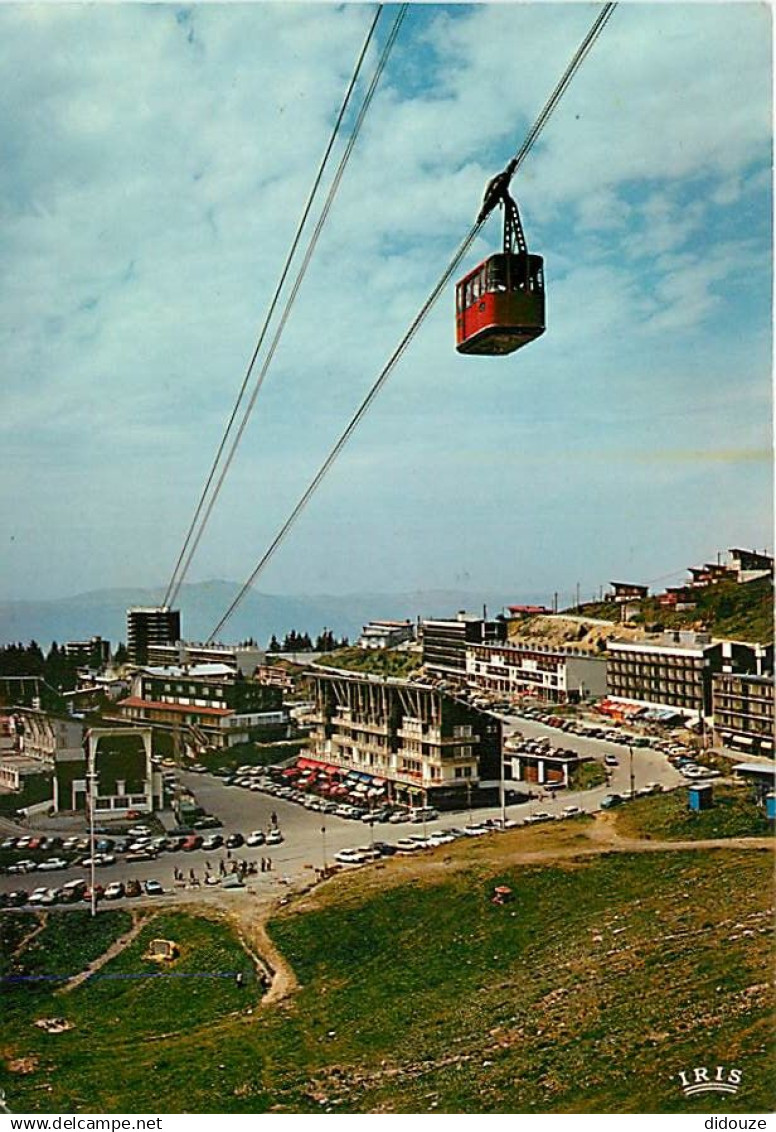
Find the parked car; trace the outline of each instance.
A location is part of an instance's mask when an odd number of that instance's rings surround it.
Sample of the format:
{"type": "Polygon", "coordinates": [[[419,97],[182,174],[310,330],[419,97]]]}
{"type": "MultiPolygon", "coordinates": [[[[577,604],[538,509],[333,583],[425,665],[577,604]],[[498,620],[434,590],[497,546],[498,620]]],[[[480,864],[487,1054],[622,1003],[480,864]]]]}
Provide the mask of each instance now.
{"type": "Polygon", "coordinates": [[[241,833],[235,832],[227,837],[225,843],[226,848],[231,849],[240,848],[244,843],[244,838],[241,833]]]}
{"type": "Polygon", "coordinates": [[[246,845],[250,847],[255,847],[264,845],[266,839],[263,831],[258,830],[250,833],[246,839],[246,845]]]}
{"type": "Polygon", "coordinates": [[[608,809],[613,808],[622,804],[624,800],[620,794],[609,794],[604,797],[601,802],[601,809],[608,809]]]}
{"type": "Polygon", "coordinates": [[[570,805],[563,808],[562,813],[562,817],[572,817],[580,815],[582,811],[579,806],[570,805]]]}
{"type": "Polygon", "coordinates": [[[129,880],[125,883],[125,896],[132,898],[140,896],[142,891],[140,883],[137,879],[129,880]]]}
{"type": "Polygon", "coordinates": [[[361,864],[366,862],[367,858],[359,849],[344,849],[335,854],[335,861],[341,864],[361,864]]]}
{"type": "Polygon", "coordinates": [[[616,756],[612,754],[606,754],[604,757],[604,764],[607,766],[614,767],[619,766],[619,762],[616,756]]]}
{"type": "Polygon", "coordinates": [[[125,893],[125,887],[122,881],[114,881],[109,883],[104,892],[104,899],[109,900],[118,899],[123,897],[125,893]]]}
{"type": "Polygon", "coordinates": [[[23,859],[8,866],[6,871],[10,874],[26,874],[36,870],[38,866],[36,862],[30,859],[23,859]]]}
{"type": "Polygon", "coordinates": [[[124,859],[127,863],[134,863],[144,861],[153,860],[157,858],[158,854],[150,847],[146,847],[127,853],[124,859]]]}
{"type": "Polygon", "coordinates": [[[148,895],[161,895],[164,893],[164,889],[160,882],[152,878],[150,878],[145,880],[144,885],[145,893],[148,895]]]}
{"type": "Polygon", "coordinates": [[[266,843],[268,846],[277,845],[283,842],[284,838],[281,832],[278,828],[273,828],[268,833],[266,837],[266,843]]]}
{"type": "Polygon", "coordinates": [[[224,843],[223,837],[219,834],[212,834],[205,838],[202,842],[201,848],[206,851],[216,850],[222,847],[224,843]]]}
{"type": "Polygon", "coordinates": [[[87,882],[83,879],[74,879],[62,886],[62,900],[66,903],[72,903],[80,900],[87,888],[87,882]]]}
{"type": "Polygon", "coordinates": [[[185,851],[188,852],[194,851],[202,847],[203,839],[199,834],[193,834],[185,838],[181,848],[185,851]]]}
{"type": "Polygon", "coordinates": [[[524,824],[533,824],[555,820],[554,815],[546,811],[537,811],[526,816],[524,820],[524,824]]]}

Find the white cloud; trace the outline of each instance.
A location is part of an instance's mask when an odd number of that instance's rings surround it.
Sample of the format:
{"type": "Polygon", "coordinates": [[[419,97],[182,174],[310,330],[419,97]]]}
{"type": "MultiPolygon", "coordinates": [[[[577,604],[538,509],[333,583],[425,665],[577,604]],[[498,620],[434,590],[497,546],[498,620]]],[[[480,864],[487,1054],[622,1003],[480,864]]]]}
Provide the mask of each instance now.
{"type": "MultiPolygon", "coordinates": [[[[0,72],[6,109],[0,139],[0,340],[5,361],[0,426],[5,453],[14,454],[1,506],[7,523],[29,508],[51,530],[57,523],[50,497],[64,488],[78,498],[101,482],[106,496],[81,517],[78,539],[99,540],[121,498],[116,554],[161,578],[171,562],[242,375],[371,11],[359,5],[128,5],[0,6],[0,72]]],[[[676,443],[671,397],[682,413],[701,388],[712,403],[731,370],[742,374],[739,403],[721,408],[726,430],[746,440],[747,395],[767,406],[768,325],[745,287],[769,286],[769,225],[770,11],[758,5],[625,5],[620,5],[515,182],[531,246],[547,256],[549,328],[546,337],[509,360],[464,360],[453,353],[452,291],[448,290],[305,519],[304,529],[345,586],[379,568],[391,550],[379,530],[391,508],[401,508],[412,532],[417,585],[426,562],[438,583],[461,525],[481,530],[477,501],[489,495],[489,516],[504,512],[534,475],[536,497],[570,478],[560,465],[569,444],[604,443],[595,419],[634,420],[646,396],[651,402],[650,443],[663,452],[676,443]],[[496,452],[545,446],[547,432],[559,438],[549,482],[530,466],[488,472],[490,457],[465,455],[472,432],[496,452]],[[344,508],[363,533],[351,555],[327,535],[324,517],[344,508]],[[715,210],[747,204],[738,241],[709,222],[715,210]],[[431,522],[423,499],[427,484],[440,517],[431,522]]],[[[304,484],[400,338],[477,212],[484,184],[516,148],[592,19],[586,5],[490,5],[412,10],[369,116],[223,498],[224,509],[195,564],[195,576],[242,573],[304,484]]],[[[293,553],[277,569],[289,586],[312,575],[293,553]]],[[[542,520],[538,503],[530,527],[504,535],[514,556],[523,537],[537,537],[542,520]]],[[[482,258],[500,239],[494,218],[466,262],[482,258]]],[[[17,555],[2,586],[16,591],[32,573],[17,555]]],[[[580,515],[589,514],[599,473],[578,485],[580,515]]],[[[75,550],[63,556],[63,590],[77,574],[75,550]]]]}

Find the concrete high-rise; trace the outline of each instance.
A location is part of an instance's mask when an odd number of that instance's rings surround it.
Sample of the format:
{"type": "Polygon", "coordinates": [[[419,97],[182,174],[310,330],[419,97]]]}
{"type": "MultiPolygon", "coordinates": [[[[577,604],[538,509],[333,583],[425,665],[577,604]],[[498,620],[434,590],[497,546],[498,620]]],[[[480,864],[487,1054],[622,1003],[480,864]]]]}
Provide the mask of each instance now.
{"type": "Polygon", "coordinates": [[[138,665],[148,664],[148,650],[152,646],[175,644],[180,638],[180,612],[166,607],[132,607],[127,612],[127,650],[130,663],[138,665]]]}

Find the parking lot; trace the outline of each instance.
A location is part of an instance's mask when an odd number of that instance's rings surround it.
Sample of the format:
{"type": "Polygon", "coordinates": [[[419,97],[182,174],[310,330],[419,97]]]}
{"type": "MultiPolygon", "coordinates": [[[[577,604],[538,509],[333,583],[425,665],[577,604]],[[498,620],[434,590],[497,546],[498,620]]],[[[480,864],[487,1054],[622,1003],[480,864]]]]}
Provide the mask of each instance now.
{"type": "MultiPolygon", "coordinates": [[[[223,824],[215,830],[202,831],[202,837],[216,835],[216,840],[209,843],[159,845],[155,855],[144,854],[142,839],[133,852],[106,850],[107,860],[96,868],[96,881],[105,889],[112,883],[119,901],[133,899],[125,894],[127,885],[149,899],[200,894],[238,884],[239,874],[247,887],[267,894],[314,875],[314,871],[337,863],[357,865],[382,853],[416,853],[455,838],[496,834],[503,817],[500,806],[446,814],[424,821],[366,823],[356,818],[312,811],[296,801],[270,794],[254,785],[226,785],[222,777],[188,771],[179,773],[180,784],[193,792],[199,805],[223,824]],[[278,844],[246,844],[244,839],[259,841],[275,829],[278,844]],[[238,835],[231,847],[227,838],[238,835]]],[[[670,789],[685,781],[662,752],[649,747],[627,748],[607,740],[560,731],[537,719],[503,715],[505,736],[519,730],[526,738],[549,738],[552,744],[610,763],[608,784],[590,790],[553,792],[534,786],[535,799],[505,808],[508,826],[540,820],[556,820],[599,809],[607,794],[629,795],[632,775],[636,792],[653,783],[655,788],[670,789]]],[[[0,894],[45,888],[57,890],[79,880],[89,881],[90,868],[82,863],[89,856],[83,842],[75,857],[55,845],[48,857],[68,861],[66,867],[0,875],[0,894]]],[[[31,855],[20,850],[14,856],[21,861],[31,855]]]]}

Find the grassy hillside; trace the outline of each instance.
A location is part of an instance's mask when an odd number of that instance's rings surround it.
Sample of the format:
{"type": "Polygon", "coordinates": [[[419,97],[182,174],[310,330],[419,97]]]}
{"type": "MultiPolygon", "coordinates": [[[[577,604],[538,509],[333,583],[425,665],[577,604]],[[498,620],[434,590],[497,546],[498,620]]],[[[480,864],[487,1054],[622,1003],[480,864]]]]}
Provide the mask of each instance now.
{"type": "Polygon", "coordinates": [[[176,914],[147,931],[183,942],[181,978],[121,981],[145,970],[140,940],[104,969],[117,980],[89,981],[68,996],[37,990],[25,1007],[23,990],[4,1023],[0,1049],[0,1084],[16,1112],[538,1112],[766,1112],[772,1110],[769,906],[772,879],[769,854],[753,851],[606,853],[591,857],[504,866],[508,846],[574,846],[582,828],[509,833],[484,844],[453,846],[422,862],[400,861],[340,878],[287,907],[270,925],[272,936],[299,978],[300,990],[280,1005],[260,1007],[255,982],[238,989],[229,974],[246,966],[245,957],[227,925],[176,914]],[[744,1073],[739,1096],[683,1097],[676,1076],[680,1070],[704,1063],[737,1065],[744,1073]],[[67,1016],[75,1028],[54,1038],[29,1024],[42,1015],[67,1016]],[[515,902],[494,907],[489,896],[499,882],[513,888],[515,902]]]}
{"type": "Polygon", "coordinates": [[[349,647],[322,655],[316,663],[326,666],[349,670],[360,673],[370,673],[401,678],[408,677],[421,666],[421,654],[389,649],[362,649],[358,647],[349,647]]]}
{"type": "MultiPolygon", "coordinates": [[[[774,606],[773,585],[770,579],[766,578],[740,585],[730,581],[696,591],[698,604],[695,609],[678,612],[662,608],[654,596],[641,603],[641,613],[636,623],[646,626],[659,625],[666,629],[703,627],[717,637],[760,643],[772,642],[774,638],[774,606]]],[[[620,607],[612,603],[594,603],[583,605],[580,611],[583,616],[619,621],[620,607]]]]}

